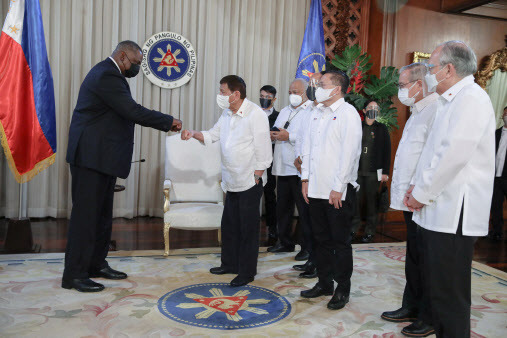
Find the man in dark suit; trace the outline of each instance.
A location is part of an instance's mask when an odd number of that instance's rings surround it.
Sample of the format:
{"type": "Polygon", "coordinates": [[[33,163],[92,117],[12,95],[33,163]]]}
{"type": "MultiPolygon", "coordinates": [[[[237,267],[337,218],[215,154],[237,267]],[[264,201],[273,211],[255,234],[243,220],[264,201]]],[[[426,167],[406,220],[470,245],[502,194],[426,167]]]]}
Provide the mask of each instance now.
{"type": "Polygon", "coordinates": [[[104,286],[89,279],[91,278],[123,279],[128,277],[125,273],[111,269],[106,261],[112,229],[112,213],[114,188],[117,177],[126,178],[130,171],[133,149],[134,125],[138,124],[167,132],[181,130],[181,121],[163,113],[145,108],[133,100],[126,77],[133,77],[138,74],[143,55],[140,47],[133,41],[124,41],[119,43],[111,56],[93,67],[87,75],[81,86],[70,126],[66,161],[70,164],[72,179],[72,209],[65,258],[65,267],[62,280],[62,288],[73,289],[83,292],[95,292],[103,290],[104,286]]]}
{"type": "MultiPolygon", "coordinates": [[[[276,209],[277,207],[275,189],[276,191],[276,177],[272,175],[272,164],[267,170],[267,182],[264,188],[264,196],[266,215],[266,224],[269,230],[268,241],[268,245],[274,245],[277,241],[278,236],[277,231],[277,222],[276,209]]],[[[260,106],[266,113],[268,117],[270,129],[273,128],[275,122],[279,114],[274,107],[277,92],[276,88],[270,85],[265,85],[260,90],[260,106]]],[[[273,152],[274,150],[274,143],[273,145],[273,152]]]]}
{"type": "Polygon", "coordinates": [[[495,135],[496,146],[495,169],[495,175],[494,186],[491,209],[491,217],[492,229],[487,236],[494,241],[500,241],[503,236],[503,204],[504,200],[507,195],[507,161],[505,161],[507,153],[507,107],[505,107],[503,114],[504,126],[501,128],[496,130],[495,135]]]}
{"type": "Polygon", "coordinates": [[[353,239],[361,224],[360,211],[361,200],[365,199],[366,217],[366,221],[365,234],[361,241],[365,243],[371,242],[375,234],[378,216],[377,211],[377,193],[379,189],[379,181],[387,182],[390,168],[391,152],[390,136],[386,126],[376,121],[377,116],[379,112],[379,106],[377,102],[371,100],[366,102],[364,111],[365,113],[365,119],[362,124],[363,131],[362,144],[362,150],[360,160],[358,178],[357,182],[360,186],[360,190],[357,196],[357,207],[356,214],[353,220],[352,235],[353,239]]]}

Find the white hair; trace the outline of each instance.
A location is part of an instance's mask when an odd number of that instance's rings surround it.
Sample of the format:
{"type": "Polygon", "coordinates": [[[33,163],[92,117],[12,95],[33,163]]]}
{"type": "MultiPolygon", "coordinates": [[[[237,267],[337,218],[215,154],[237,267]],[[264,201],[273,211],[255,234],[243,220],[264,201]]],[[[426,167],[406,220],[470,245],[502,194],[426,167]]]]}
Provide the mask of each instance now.
{"type": "Polygon", "coordinates": [[[303,88],[303,89],[305,92],[308,86],[308,81],[304,80],[306,79],[299,78],[297,78],[293,80],[290,85],[291,85],[296,82],[300,82],[302,84],[303,88]]]}
{"type": "Polygon", "coordinates": [[[454,40],[452,41],[448,41],[438,46],[442,46],[439,63],[442,65],[452,64],[456,70],[457,75],[463,78],[464,77],[473,74],[477,72],[477,58],[473,50],[467,45],[461,41],[454,40]]]}
{"type": "Polygon", "coordinates": [[[400,74],[404,72],[404,71],[408,71],[409,73],[409,77],[410,81],[423,80],[424,80],[424,77],[428,71],[428,68],[426,64],[422,63],[412,63],[401,68],[400,70],[400,74]]]}

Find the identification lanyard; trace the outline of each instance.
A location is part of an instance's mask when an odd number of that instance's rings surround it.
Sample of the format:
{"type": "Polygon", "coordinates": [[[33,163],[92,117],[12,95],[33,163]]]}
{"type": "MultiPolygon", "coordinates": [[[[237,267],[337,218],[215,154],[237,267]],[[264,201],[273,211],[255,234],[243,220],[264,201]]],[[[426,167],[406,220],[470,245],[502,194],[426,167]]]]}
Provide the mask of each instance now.
{"type": "Polygon", "coordinates": [[[289,119],[287,121],[284,125],[284,129],[287,129],[289,126],[292,119],[300,112],[302,107],[301,106],[296,109],[296,113],[291,117],[289,114],[289,119]]]}

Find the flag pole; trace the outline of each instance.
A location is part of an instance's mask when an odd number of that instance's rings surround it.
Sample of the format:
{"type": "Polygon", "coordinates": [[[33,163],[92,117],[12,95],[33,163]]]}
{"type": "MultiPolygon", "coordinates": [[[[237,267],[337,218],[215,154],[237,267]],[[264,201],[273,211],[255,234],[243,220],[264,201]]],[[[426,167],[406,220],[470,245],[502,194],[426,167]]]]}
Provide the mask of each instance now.
{"type": "Polygon", "coordinates": [[[30,220],[27,216],[27,183],[19,183],[19,199],[18,218],[13,218],[9,219],[5,243],[5,248],[3,253],[27,253],[40,252],[40,245],[34,246],[30,220]]]}

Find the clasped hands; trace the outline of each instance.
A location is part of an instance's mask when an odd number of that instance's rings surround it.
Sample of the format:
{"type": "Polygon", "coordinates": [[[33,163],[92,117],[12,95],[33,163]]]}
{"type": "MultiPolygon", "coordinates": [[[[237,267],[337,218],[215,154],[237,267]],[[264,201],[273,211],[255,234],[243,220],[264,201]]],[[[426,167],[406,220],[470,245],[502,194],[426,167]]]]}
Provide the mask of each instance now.
{"type": "Polygon", "coordinates": [[[413,188],[414,190],[414,185],[411,185],[407,191],[404,198],[403,203],[404,205],[408,207],[411,212],[418,211],[419,211],[426,205],[421,203],[414,198],[412,194],[413,188]]]}

